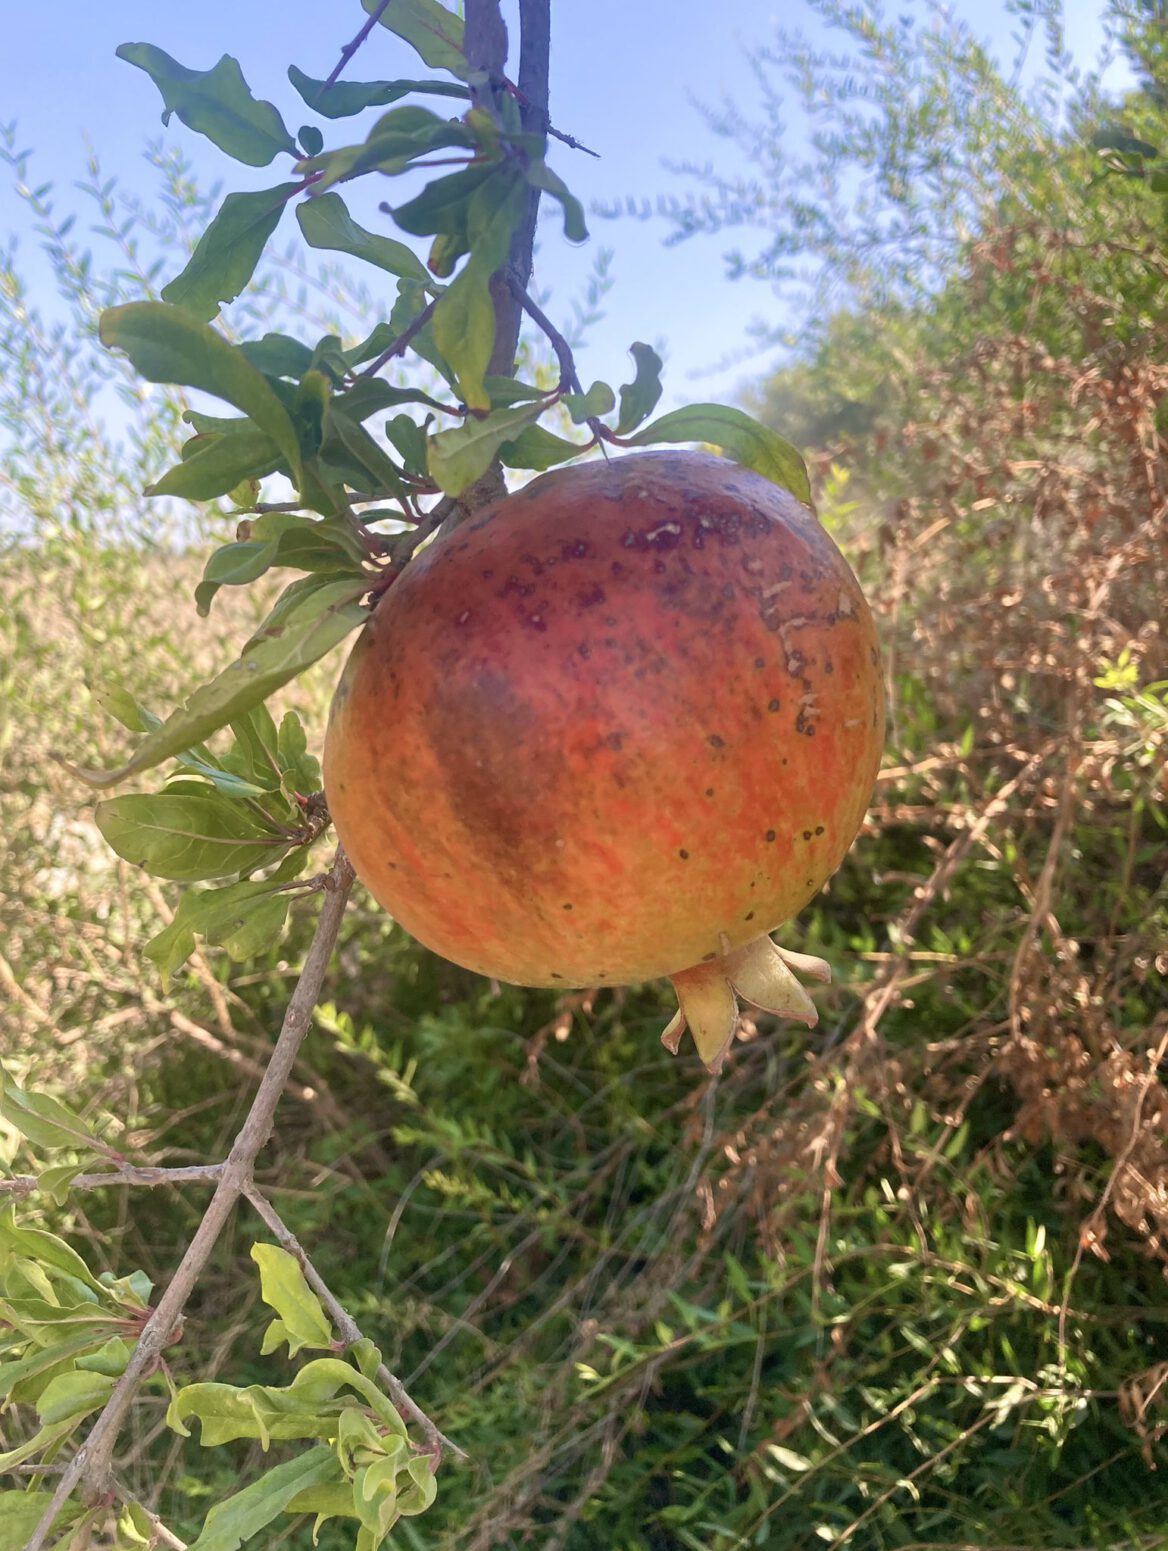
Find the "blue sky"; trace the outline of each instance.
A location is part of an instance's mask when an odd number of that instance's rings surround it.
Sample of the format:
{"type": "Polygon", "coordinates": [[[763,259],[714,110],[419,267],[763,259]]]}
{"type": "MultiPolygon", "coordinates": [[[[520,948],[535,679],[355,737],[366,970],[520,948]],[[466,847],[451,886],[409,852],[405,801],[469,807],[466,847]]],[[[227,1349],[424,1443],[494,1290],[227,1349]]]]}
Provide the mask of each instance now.
{"type": "MultiPolygon", "coordinates": [[[[223,51],[236,55],[254,92],[275,102],[293,128],[308,117],[284,75],[289,62],[318,77],[327,74],[363,17],[356,0],[323,5],[317,0],[204,0],[198,5],[158,4],[158,0],[63,1],[56,5],[15,5],[5,22],[7,67],[0,117],[19,123],[21,144],[35,149],[35,177],[66,186],[81,175],[88,134],[107,169],[118,169],[125,187],[148,191],[153,177],[141,158],[145,142],[161,132],[158,94],[147,76],[114,58],[121,41],[152,41],[189,66],[208,68],[223,51]]],[[[686,191],[684,183],[661,168],[662,157],[731,164],[733,147],[713,135],[689,100],[691,93],[714,103],[727,93],[749,110],[756,99],[747,56],[778,24],[814,27],[810,11],[796,0],[780,7],[767,0],[553,0],[552,110],[555,123],[602,153],[599,162],[559,146],[552,161],[583,201],[686,191]]],[[[581,356],[582,377],[621,382],[628,372],[627,346],[637,338],[668,345],[667,404],[702,398],[728,398],[766,366],[766,360],[712,372],[711,367],[744,344],[752,316],[783,324],[767,291],[754,282],[727,283],[721,258],[730,238],[702,238],[664,249],[662,222],[591,220],[594,241],[616,250],[606,316],[581,356]]],[[[570,297],[580,292],[594,257],[592,247],[572,249],[549,221],[542,231],[538,276],[554,316],[564,317],[570,297]]],[[[165,134],[180,141],[207,182],[223,177],[227,187],[264,186],[272,169],[240,169],[174,120],[165,134]]],[[[360,80],[419,73],[422,67],[407,47],[379,27],[348,73],[360,80]]],[[[1068,0],[1068,32],[1076,54],[1089,60],[1098,46],[1100,5],[1090,0],[1068,0]]],[[[989,6],[959,0],[956,7],[1008,58],[1013,23],[997,0],[989,6]]],[[[27,224],[11,188],[0,182],[0,232],[27,224]]],[[[31,236],[24,239],[25,267],[36,284],[47,284],[47,273],[31,258],[31,236]]]]}

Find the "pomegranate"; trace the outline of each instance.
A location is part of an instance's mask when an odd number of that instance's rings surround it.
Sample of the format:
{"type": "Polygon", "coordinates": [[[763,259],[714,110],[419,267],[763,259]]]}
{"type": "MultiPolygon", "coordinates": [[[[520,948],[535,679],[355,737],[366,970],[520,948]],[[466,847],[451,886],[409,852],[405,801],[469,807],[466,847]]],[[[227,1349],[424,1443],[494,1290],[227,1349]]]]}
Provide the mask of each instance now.
{"type": "Polygon", "coordinates": [[[354,648],[336,692],[325,744],[324,781],[331,814],[356,872],[378,901],[421,942],[463,966],[514,984],[568,988],[672,977],[681,1009],[662,1037],[672,1051],[687,1025],[706,1064],[717,1070],[734,1035],[738,998],[813,1025],[816,1008],[792,970],[829,979],[826,963],[777,948],[767,934],[801,910],[839,865],[861,824],[882,753],[884,694],[875,628],[858,583],[825,529],[792,495],[760,476],[712,455],[669,450],[552,471],[479,513],[421,554],[384,596],[354,648]]]}

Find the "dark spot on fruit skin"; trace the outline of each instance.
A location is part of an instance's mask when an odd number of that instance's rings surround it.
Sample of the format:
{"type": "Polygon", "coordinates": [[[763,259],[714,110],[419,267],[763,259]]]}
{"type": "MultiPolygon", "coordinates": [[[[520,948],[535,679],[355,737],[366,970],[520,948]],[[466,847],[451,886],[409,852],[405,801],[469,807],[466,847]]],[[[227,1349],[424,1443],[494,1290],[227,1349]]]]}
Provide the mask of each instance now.
{"type": "Polygon", "coordinates": [[[580,606],[585,608],[601,604],[606,601],[606,594],[603,588],[598,585],[586,591],[577,594],[577,600],[580,606]]]}
{"type": "Polygon", "coordinates": [[[725,746],[724,739],[716,733],[708,736],[708,742],[712,748],[719,749],[725,746]]]}
{"type": "Polygon", "coordinates": [[[489,580],[493,579],[494,573],[493,567],[481,570],[481,575],[484,580],[489,580]]]}
{"type": "Polygon", "coordinates": [[[773,713],[779,711],[781,704],[779,698],[772,698],[768,704],[768,710],[773,713]]]}
{"type": "Polygon", "coordinates": [[[618,621],[615,616],[607,616],[605,619],[606,626],[611,629],[617,627],[618,621]]]}
{"type": "Polygon", "coordinates": [[[563,903],[562,909],[566,911],[570,911],[573,909],[573,905],[570,903],[563,903]]]}
{"type": "Polygon", "coordinates": [[[704,955],[703,954],[702,962],[710,962],[714,960],[718,957],[718,954],[714,952],[710,952],[704,955]]]}
{"type": "Polygon", "coordinates": [[[757,657],[754,661],[754,665],[756,669],[762,669],[766,666],[765,658],[761,657],[757,657]]]}
{"type": "Polygon", "coordinates": [[[619,578],[625,574],[626,568],[618,561],[613,561],[611,567],[611,571],[614,578],[619,578]]]}
{"type": "Polygon", "coordinates": [[[705,789],[705,796],[708,798],[712,798],[715,794],[715,789],[712,787],[705,789]]]}
{"type": "Polygon", "coordinates": [[[825,674],[830,675],[834,673],[834,668],[832,660],[829,657],[824,659],[823,667],[825,674]]]}
{"type": "Polygon", "coordinates": [[[743,917],[744,921],[751,921],[754,917],[755,912],[752,910],[743,917]]]}
{"type": "Polygon", "coordinates": [[[803,832],[803,839],[808,842],[812,837],[812,831],[809,829],[805,829],[803,832]]]}
{"type": "Polygon", "coordinates": [[[521,561],[531,569],[534,575],[541,575],[544,568],[542,562],[533,554],[528,553],[521,556],[521,561]]]}
{"type": "Polygon", "coordinates": [[[564,978],[562,974],[551,970],[550,974],[550,978],[557,980],[561,980],[564,978]]]}
{"type": "Polygon", "coordinates": [[[578,649],[579,654],[582,658],[587,659],[591,657],[591,648],[587,643],[583,643],[578,649]]]}
{"type": "Polygon", "coordinates": [[[825,828],[822,824],[816,827],[814,832],[816,836],[822,836],[825,832],[825,828]]]}
{"type": "Polygon", "coordinates": [[[689,860],[689,852],[684,849],[680,849],[678,853],[680,859],[685,860],[689,860]]]}
{"type": "Polygon", "coordinates": [[[773,842],[776,838],[776,831],[770,828],[766,833],[765,837],[768,842],[773,842]]]}
{"type": "Polygon", "coordinates": [[[566,561],[576,558],[582,559],[587,557],[588,551],[588,545],[585,540],[580,539],[573,542],[565,542],[561,549],[561,557],[566,561]]]}

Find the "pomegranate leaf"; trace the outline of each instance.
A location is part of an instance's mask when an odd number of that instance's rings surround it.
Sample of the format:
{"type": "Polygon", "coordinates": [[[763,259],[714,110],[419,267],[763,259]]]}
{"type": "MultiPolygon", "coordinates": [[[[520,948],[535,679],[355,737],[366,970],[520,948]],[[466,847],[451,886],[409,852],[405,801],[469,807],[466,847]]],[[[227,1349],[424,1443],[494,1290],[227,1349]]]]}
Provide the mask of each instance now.
{"type": "Polygon", "coordinates": [[[273,1468],[241,1491],[214,1506],[208,1514],[202,1530],[189,1551],[234,1551],[256,1536],[283,1513],[297,1495],[323,1485],[340,1483],[340,1468],[332,1449],[320,1445],[273,1468]]]}
{"type": "Polygon", "coordinates": [[[719,447],[737,462],[763,475],[790,492],[805,505],[811,505],[810,487],[804,459],[791,444],[740,410],[716,404],[695,404],[666,414],[629,438],[629,444],[638,446],[655,443],[706,442],[719,447]]]}
{"type": "Polygon", "coordinates": [[[307,105],[322,116],[335,119],[354,115],[370,107],[387,106],[411,93],[435,95],[466,99],[469,95],[467,87],[457,83],[438,80],[400,80],[371,82],[367,83],[336,81],[329,83],[309,77],[295,66],[289,66],[288,78],[307,105]]]}
{"type": "Polygon", "coordinates": [[[284,592],[261,628],[245,647],[240,657],[198,690],[140,743],[132,758],[120,767],[109,771],[65,766],[92,787],[108,788],[187,749],[258,704],[328,652],[365,621],[371,609],[358,600],[358,585],[351,576],[340,578],[305,577],[284,592]]]}
{"type": "Polygon", "coordinates": [[[164,302],[137,302],[103,311],[98,332],[105,347],[123,350],[139,374],[152,382],[174,384],[200,389],[233,404],[271,437],[284,455],[298,483],[302,475],[298,438],[289,414],[260,371],[248,361],[242,350],[180,308],[164,302]]]}
{"type": "Polygon", "coordinates": [[[615,406],[615,398],[612,388],[606,383],[597,380],[586,393],[578,393],[566,394],[562,401],[574,424],[581,424],[609,413],[615,406]]]}
{"type": "MultiPolygon", "coordinates": [[[[258,340],[242,342],[239,348],[248,360],[263,373],[277,378],[284,377],[297,381],[313,366],[313,353],[308,346],[293,337],[277,332],[268,332],[258,340]]],[[[188,411],[184,417],[197,426],[198,420],[188,411]]]]}
{"type": "Polygon", "coordinates": [[[282,888],[302,871],[307,861],[307,849],[299,848],[288,855],[268,880],[238,882],[215,888],[185,891],[171,923],[145,944],[145,955],[158,967],[164,990],[168,989],[171,977],[194,952],[197,938],[224,949],[233,961],[242,962],[268,950],[280,937],[293,896],[282,888]]]}
{"type": "Polygon", "coordinates": [[[298,205],[296,215],[304,238],[313,248],[342,251],[388,272],[427,284],[430,278],[423,263],[405,244],[368,231],[353,220],[340,196],[334,193],[326,193],[298,205]]]}
{"type": "Polygon", "coordinates": [[[478,187],[466,205],[466,231],[472,253],[460,273],[440,297],[433,318],[434,338],[439,350],[456,373],[459,388],[469,409],[490,410],[491,402],[484,380],[495,342],[495,310],[489,287],[491,277],[507,258],[513,231],[523,216],[526,199],[521,171],[509,162],[497,167],[489,180],[478,187]]]}
{"type": "Polygon", "coordinates": [[[503,444],[499,451],[500,460],[508,467],[530,469],[541,471],[579,456],[584,449],[578,444],[558,436],[536,423],[524,428],[517,437],[503,444]]]}
{"type": "Polygon", "coordinates": [[[538,417],[542,406],[538,404],[524,404],[497,411],[481,418],[469,417],[462,426],[430,436],[428,440],[428,459],[430,473],[447,495],[456,496],[487,471],[504,442],[514,442],[518,434],[538,417]]]}
{"type": "Polygon", "coordinates": [[[318,1297],[312,1290],[296,1257],[278,1246],[258,1243],[251,1248],[251,1257],[259,1267],[262,1299],[279,1316],[267,1327],[260,1354],[268,1355],[286,1341],[289,1355],[294,1356],[303,1348],[331,1350],[335,1344],[332,1328],[318,1297]]]}
{"type": "Polygon", "coordinates": [[[146,489],[145,494],[152,496],[170,495],[193,501],[207,501],[226,495],[244,481],[261,479],[277,471],[283,461],[282,453],[270,436],[245,421],[239,421],[240,430],[227,434],[191,438],[185,445],[183,460],[146,489]]]}
{"type": "Polygon", "coordinates": [[[563,210],[563,235],[572,243],[583,243],[589,238],[582,204],[569,190],[561,178],[540,158],[530,160],[526,170],[527,181],[531,186],[548,193],[560,202],[563,210]]]}
{"type": "Polygon", "coordinates": [[[200,238],[184,270],[162,290],[162,299],[182,308],[204,322],[217,316],[221,303],[232,302],[249,283],[266,244],[279,223],[288,200],[300,185],[291,181],[267,190],[229,194],[200,238]]]}
{"type": "Polygon", "coordinates": [[[44,1094],[24,1090],[0,1067],[0,1117],[39,1148],[80,1147],[87,1149],[101,1145],[89,1124],[57,1100],[44,1094]]]}
{"type": "Polygon", "coordinates": [[[152,875],[176,881],[191,882],[249,872],[274,860],[289,847],[288,837],[275,831],[252,805],[237,801],[213,790],[199,793],[183,791],[177,795],[166,792],[118,797],[98,804],[94,813],[95,823],[114,852],[152,875]]]}
{"type": "Polygon", "coordinates": [[[116,49],[117,56],[148,73],[164,99],[163,123],[167,125],[173,112],[190,128],[204,135],[233,158],[250,166],[267,166],[280,151],[296,155],[296,146],[276,108],[269,102],[253,98],[236,59],[226,53],[211,70],[201,71],[185,68],[158,47],[143,43],[128,43],[116,49]]]}
{"type": "Polygon", "coordinates": [[[447,147],[474,148],[474,133],[462,122],[442,117],[423,107],[411,105],[393,109],[378,119],[363,142],[330,150],[318,156],[306,157],[298,163],[298,171],[313,174],[312,197],[319,198],[335,183],[375,170],[387,175],[397,175],[409,169],[415,158],[447,147]]]}
{"type": "Polygon", "coordinates": [[[464,25],[461,18],[433,0],[395,0],[388,8],[378,0],[362,0],[363,7],[368,14],[380,13],[378,19],[382,25],[409,43],[430,68],[444,70],[463,79],[469,75],[470,67],[463,51],[464,25]]]}
{"type": "Polygon", "coordinates": [[[616,430],[618,435],[626,435],[642,423],[655,407],[662,393],[660,377],[663,363],[659,355],[648,345],[642,342],[636,342],[629,348],[635,362],[635,377],[633,383],[622,386],[620,390],[620,413],[616,430]]]}

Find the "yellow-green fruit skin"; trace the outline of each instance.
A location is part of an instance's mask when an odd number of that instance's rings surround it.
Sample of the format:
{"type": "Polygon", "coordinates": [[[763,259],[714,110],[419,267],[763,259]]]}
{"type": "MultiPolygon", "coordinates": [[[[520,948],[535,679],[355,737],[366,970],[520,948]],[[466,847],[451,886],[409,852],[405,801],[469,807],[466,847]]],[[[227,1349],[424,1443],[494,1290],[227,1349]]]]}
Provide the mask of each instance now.
{"type": "Polygon", "coordinates": [[[325,746],[324,777],[330,812],[356,872],[377,900],[418,940],[460,965],[511,983],[560,987],[634,982],[686,970],[769,932],[801,910],[837,868],[862,823],[879,765],[884,733],[884,691],[876,629],[859,584],[821,523],[790,494],[757,474],[709,454],[667,452],[632,455],[549,473],[466,522],[424,552],[387,591],[353,650],[335,695],[325,746]]]}

